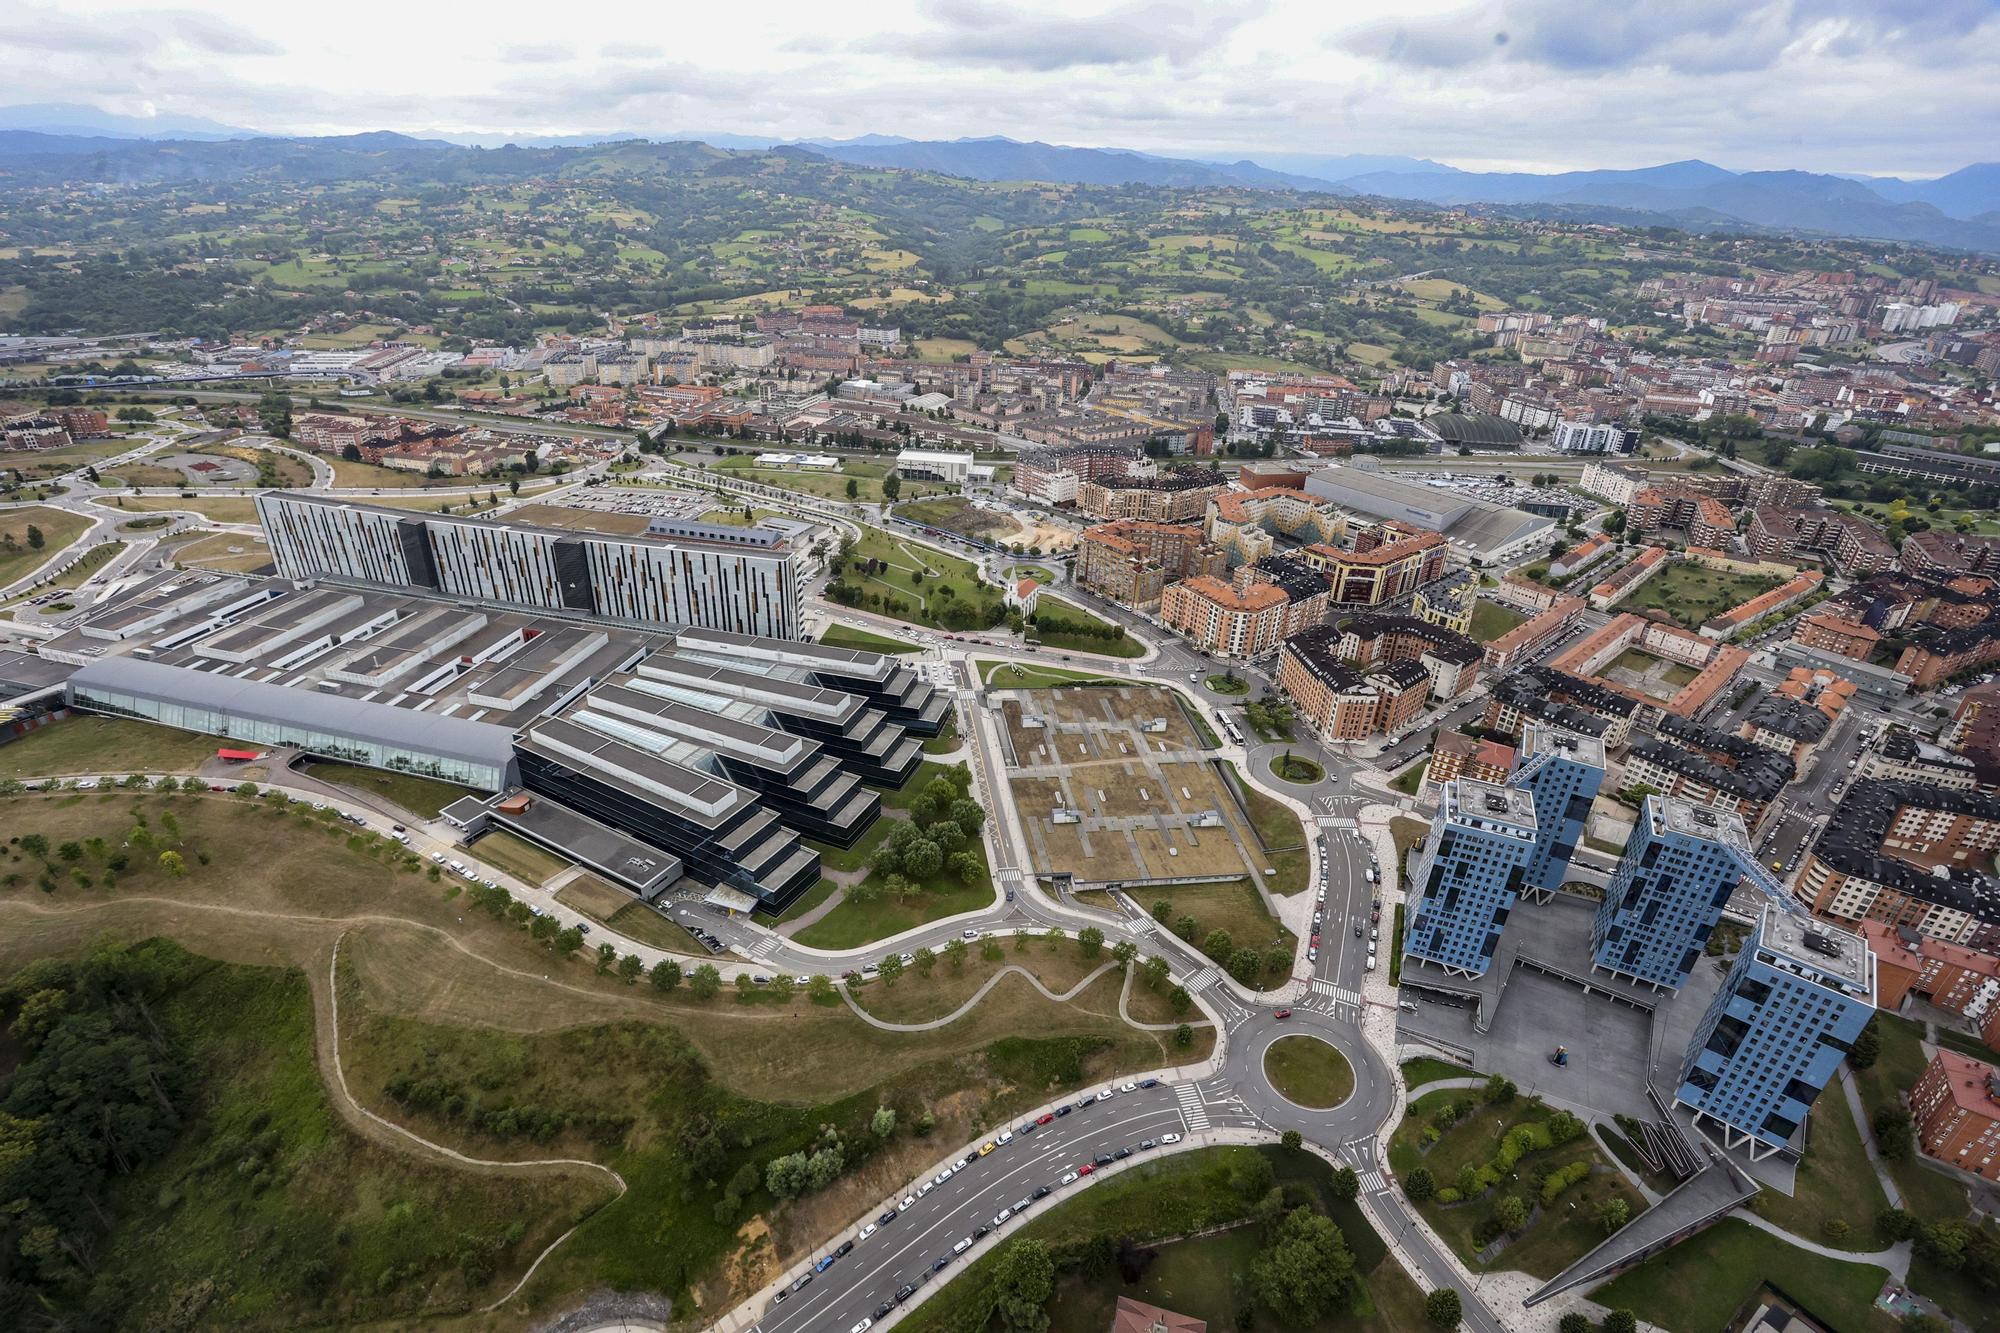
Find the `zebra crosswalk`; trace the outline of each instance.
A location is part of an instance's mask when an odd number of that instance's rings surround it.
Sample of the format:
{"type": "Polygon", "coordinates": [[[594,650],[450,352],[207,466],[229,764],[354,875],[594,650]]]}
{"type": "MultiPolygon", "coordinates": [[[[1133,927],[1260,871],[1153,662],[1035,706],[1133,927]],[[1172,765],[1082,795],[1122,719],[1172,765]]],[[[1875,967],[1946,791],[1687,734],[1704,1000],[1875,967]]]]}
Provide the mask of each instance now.
{"type": "Polygon", "coordinates": [[[1311,992],[1317,995],[1330,996],[1338,1002],[1358,1006],[1361,1002],[1361,996],[1356,992],[1339,986],[1327,979],[1317,978],[1311,982],[1311,992]]]}
{"type": "Polygon", "coordinates": [[[1387,1184],[1380,1172],[1372,1169],[1357,1173],[1362,1189],[1369,1194],[1384,1193],[1388,1188],[1387,1184]]]}
{"type": "Polygon", "coordinates": [[[1188,978],[1185,984],[1187,989],[1191,992],[1202,990],[1216,981],[1220,974],[1218,969],[1211,965],[1203,967],[1188,978]]]}
{"type": "Polygon", "coordinates": [[[778,937],[770,935],[764,935],[748,951],[750,956],[755,959],[767,959],[777,952],[781,943],[778,937]]]}
{"type": "Polygon", "coordinates": [[[1182,1083],[1176,1087],[1176,1096],[1189,1132],[1199,1132],[1210,1127],[1206,1106],[1198,1089],[1193,1083],[1182,1083]]]}

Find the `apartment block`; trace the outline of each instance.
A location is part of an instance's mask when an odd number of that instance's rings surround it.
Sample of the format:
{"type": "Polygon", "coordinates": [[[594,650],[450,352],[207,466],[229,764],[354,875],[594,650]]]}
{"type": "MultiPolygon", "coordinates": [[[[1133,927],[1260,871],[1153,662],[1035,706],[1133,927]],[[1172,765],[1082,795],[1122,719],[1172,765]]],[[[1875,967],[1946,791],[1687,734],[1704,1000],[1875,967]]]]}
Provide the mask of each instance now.
{"type": "Polygon", "coordinates": [[[1729,811],[1672,798],[1649,796],[1597,909],[1592,932],[1592,966],[1658,988],[1679,990],[1693,970],[1725,905],[1745,872],[1754,873],[1754,855],[1743,820],[1729,811]]]}
{"type": "Polygon", "coordinates": [[[1991,1181],[2000,1180],[2000,1068],[1941,1047],[1907,1095],[1919,1147],[1927,1156],[1991,1181]]]}
{"type": "Polygon", "coordinates": [[[1567,878],[1569,864],[1584,833],[1590,810],[1605,775],[1606,759],[1602,740],[1538,722],[1528,722],[1523,725],[1516,766],[1506,783],[1532,793],[1537,817],[1537,839],[1524,884],[1528,890],[1548,894],[1560,888],[1567,878]]]}
{"type": "Polygon", "coordinates": [[[1341,651],[1342,631],[1332,626],[1320,626],[1287,638],[1279,659],[1276,684],[1292,700],[1300,716],[1324,741],[1350,741],[1402,730],[1413,723],[1421,713],[1430,692],[1431,680],[1421,665],[1413,661],[1387,661],[1371,666],[1352,665],[1341,651]]]}
{"type": "Polygon", "coordinates": [[[1859,935],[1767,905],[1693,1035],[1683,1059],[1675,1101],[1720,1130],[1727,1148],[1746,1147],[1754,1158],[1788,1150],[1817,1098],[1874,1012],[1875,959],[1859,935]]]}
{"type": "Polygon", "coordinates": [[[1201,527],[1191,524],[1154,523],[1142,520],[1120,520],[1087,528],[1078,539],[1074,575],[1079,585],[1109,599],[1134,608],[1157,606],[1167,583],[1202,576],[1227,577],[1228,558],[1208,542],[1201,527]]]}
{"type": "Polygon", "coordinates": [[[1412,900],[1402,946],[1406,958],[1432,964],[1460,976],[1482,976],[1489,967],[1512,909],[1518,900],[1537,841],[1538,825],[1533,795],[1525,790],[1460,778],[1444,785],[1436,818],[1425,840],[1412,852],[1409,865],[1412,900]]]}

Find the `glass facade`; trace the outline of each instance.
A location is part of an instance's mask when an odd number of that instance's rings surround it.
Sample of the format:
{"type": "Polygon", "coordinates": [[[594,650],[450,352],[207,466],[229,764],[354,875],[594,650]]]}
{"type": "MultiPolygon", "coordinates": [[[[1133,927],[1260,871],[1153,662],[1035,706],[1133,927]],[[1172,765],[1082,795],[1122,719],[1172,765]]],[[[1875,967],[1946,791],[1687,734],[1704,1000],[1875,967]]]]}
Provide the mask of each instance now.
{"type": "Polygon", "coordinates": [[[201,704],[179,702],[102,685],[72,681],[70,699],[77,706],[100,712],[138,718],[193,732],[268,746],[292,746],[321,757],[435,778],[488,791],[498,791],[509,783],[507,766],[438,754],[386,740],[317,729],[299,722],[244,716],[201,704]]]}

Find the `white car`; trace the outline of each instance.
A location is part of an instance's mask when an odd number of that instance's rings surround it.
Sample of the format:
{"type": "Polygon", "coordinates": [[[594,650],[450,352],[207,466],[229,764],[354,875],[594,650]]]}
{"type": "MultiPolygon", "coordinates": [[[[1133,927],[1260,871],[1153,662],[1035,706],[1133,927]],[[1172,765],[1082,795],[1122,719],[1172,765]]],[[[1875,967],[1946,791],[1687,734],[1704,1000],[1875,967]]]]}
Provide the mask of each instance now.
{"type": "Polygon", "coordinates": [[[1168,1144],[1174,1144],[1181,1141],[1183,1135],[1173,1132],[1162,1134],[1160,1141],[1163,1145],[1168,1144]]]}
{"type": "Polygon", "coordinates": [[[1129,1094],[1137,1091],[1137,1083],[1132,1080],[1120,1085],[1119,1092],[1129,1094]]]}
{"type": "Polygon", "coordinates": [[[949,1180],[954,1170],[948,1167],[942,1171],[932,1179],[931,1183],[933,1186],[940,1185],[949,1180]]]}
{"type": "Polygon", "coordinates": [[[879,1224],[871,1222],[862,1228],[857,1235],[857,1240],[865,1240],[875,1233],[879,1228],[879,1224]]]}
{"type": "Polygon", "coordinates": [[[926,1196],[930,1192],[937,1188],[937,1181],[934,1180],[926,1183],[918,1189],[917,1194],[918,1197],[926,1196]]]}
{"type": "Polygon", "coordinates": [[[899,1211],[906,1210],[914,1206],[917,1200],[915,1193],[904,1196],[899,1205],[899,1211]]]}
{"type": "Polygon", "coordinates": [[[873,1320],[871,1317],[864,1317],[849,1329],[849,1333],[867,1333],[872,1328],[873,1320]]]}
{"type": "Polygon", "coordinates": [[[995,1142],[997,1146],[1005,1146],[1013,1140],[1014,1136],[1012,1130],[1002,1132],[996,1137],[995,1142]]]}
{"type": "Polygon", "coordinates": [[[997,1229],[1003,1225],[1012,1215],[1012,1208],[1003,1208],[992,1220],[992,1226],[997,1229]]]}
{"type": "Polygon", "coordinates": [[[1064,1174],[1059,1183],[1065,1186],[1075,1183],[1079,1178],[1078,1174],[1072,1171],[1064,1174]]]}

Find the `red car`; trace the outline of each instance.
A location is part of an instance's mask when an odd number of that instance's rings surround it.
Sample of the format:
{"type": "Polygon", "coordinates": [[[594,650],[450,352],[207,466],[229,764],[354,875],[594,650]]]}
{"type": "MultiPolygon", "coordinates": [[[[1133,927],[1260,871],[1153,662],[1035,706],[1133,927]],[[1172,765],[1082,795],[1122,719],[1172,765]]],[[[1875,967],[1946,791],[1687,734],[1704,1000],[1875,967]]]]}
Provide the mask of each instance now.
{"type": "Polygon", "coordinates": [[[1288,1008],[1278,1010],[1274,1012],[1274,1018],[1279,1020],[1288,1019],[1292,1016],[1292,1010],[1288,1008]]]}
{"type": "Polygon", "coordinates": [[[1093,1173],[1096,1169],[1094,1163],[1085,1163],[1078,1167],[1078,1176],[1085,1176],[1093,1173]]]}
{"type": "Polygon", "coordinates": [[[1051,1123],[1055,1117],[1052,1113],[1046,1113],[1037,1118],[1036,1125],[1047,1125],[1051,1123]]]}
{"type": "Polygon", "coordinates": [[[1317,947],[1320,942],[1320,936],[1316,931],[1311,937],[1311,941],[1310,942],[1313,947],[1317,947]]]}

